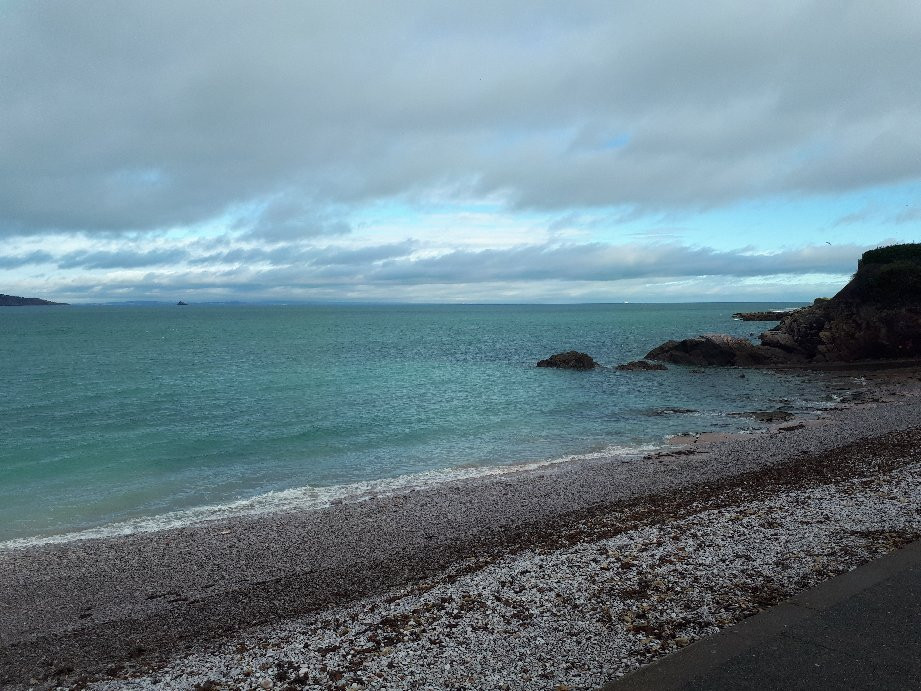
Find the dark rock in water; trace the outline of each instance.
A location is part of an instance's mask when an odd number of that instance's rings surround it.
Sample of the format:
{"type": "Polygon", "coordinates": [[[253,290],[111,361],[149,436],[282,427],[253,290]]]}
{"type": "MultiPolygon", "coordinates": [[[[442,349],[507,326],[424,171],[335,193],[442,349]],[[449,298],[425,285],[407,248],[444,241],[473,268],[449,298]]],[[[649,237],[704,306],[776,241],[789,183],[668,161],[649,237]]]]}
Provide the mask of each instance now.
{"type": "Polygon", "coordinates": [[[745,321],[780,321],[786,316],[797,310],[793,310],[789,311],[766,311],[741,313],[733,313],[732,318],[745,321]]]}
{"type": "Polygon", "coordinates": [[[69,303],[62,303],[54,302],[38,298],[28,298],[4,294],[0,294],[0,306],[49,306],[66,305],[69,303]]]}
{"type": "Polygon", "coordinates": [[[771,364],[776,361],[773,352],[766,352],[748,340],[723,334],[707,334],[694,338],[666,342],[646,354],[645,359],[670,362],[683,365],[702,366],[745,366],[771,364]]]}
{"type": "Polygon", "coordinates": [[[569,369],[584,370],[589,370],[599,366],[590,355],[576,351],[569,351],[562,353],[555,354],[546,359],[542,360],[537,363],[537,367],[545,367],[569,369]]]}
{"type": "Polygon", "coordinates": [[[665,343],[647,354],[645,358],[692,365],[761,365],[812,364],[876,360],[921,358],[921,243],[888,246],[866,252],[858,263],[858,269],[850,282],[831,299],[819,298],[810,306],[784,314],[778,326],[760,335],[760,346],[726,336],[708,336],[665,343]]]}
{"type": "Polygon", "coordinates": [[[639,360],[617,365],[615,369],[621,371],[656,371],[667,370],[666,366],[660,363],[651,363],[644,360],[639,360]]]}

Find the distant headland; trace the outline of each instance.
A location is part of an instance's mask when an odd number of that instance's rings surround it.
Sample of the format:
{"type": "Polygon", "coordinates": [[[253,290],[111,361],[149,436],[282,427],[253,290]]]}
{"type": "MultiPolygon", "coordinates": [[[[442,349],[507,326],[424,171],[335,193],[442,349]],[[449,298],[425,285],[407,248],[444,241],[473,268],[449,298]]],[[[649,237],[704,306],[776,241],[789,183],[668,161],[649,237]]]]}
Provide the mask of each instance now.
{"type": "Polygon", "coordinates": [[[68,305],[68,303],[56,302],[46,300],[38,298],[29,298],[4,294],[0,294],[0,306],[55,306],[68,305]]]}

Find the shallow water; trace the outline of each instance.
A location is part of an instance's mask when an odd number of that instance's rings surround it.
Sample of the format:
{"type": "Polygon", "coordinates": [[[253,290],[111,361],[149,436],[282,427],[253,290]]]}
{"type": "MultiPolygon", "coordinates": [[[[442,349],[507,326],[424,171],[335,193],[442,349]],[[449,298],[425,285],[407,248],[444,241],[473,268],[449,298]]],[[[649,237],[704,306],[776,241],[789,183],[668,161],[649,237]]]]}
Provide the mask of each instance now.
{"type": "Polygon", "coordinates": [[[771,325],[732,321],[732,312],[766,307],[743,303],[669,305],[469,306],[248,306],[7,308],[0,312],[0,484],[0,541],[73,532],[170,514],[177,521],[207,516],[200,508],[239,502],[232,510],[266,510],[276,504],[318,505],[345,492],[372,490],[379,481],[422,473],[419,481],[583,454],[600,454],[661,443],[668,435],[691,431],[729,431],[753,426],[753,421],[726,415],[732,411],[818,408],[834,400],[834,392],[823,376],[760,371],[671,369],[667,372],[563,371],[534,368],[535,361],[561,350],[580,349],[608,366],[637,358],[665,339],[717,331],[747,336],[771,325]]]}

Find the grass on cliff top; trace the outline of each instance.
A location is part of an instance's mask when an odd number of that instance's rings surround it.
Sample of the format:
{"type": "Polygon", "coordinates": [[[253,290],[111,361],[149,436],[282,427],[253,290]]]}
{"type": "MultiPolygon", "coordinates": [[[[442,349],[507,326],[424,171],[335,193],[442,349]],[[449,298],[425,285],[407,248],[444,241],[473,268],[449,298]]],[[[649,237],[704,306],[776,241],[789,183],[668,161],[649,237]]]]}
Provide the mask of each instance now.
{"type": "Polygon", "coordinates": [[[877,248],[864,253],[858,263],[858,270],[863,266],[869,264],[879,265],[884,264],[889,264],[897,262],[916,262],[921,264],[921,243],[909,243],[907,244],[900,244],[877,248]]]}
{"type": "Polygon", "coordinates": [[[849,301],[865,301],[883,305],[902,305],[921,302],[921,243],[907,243],[878,248],[865,252],[858,263],[858,269],[851,281],[839,294],[841,299],[849,301]]]}

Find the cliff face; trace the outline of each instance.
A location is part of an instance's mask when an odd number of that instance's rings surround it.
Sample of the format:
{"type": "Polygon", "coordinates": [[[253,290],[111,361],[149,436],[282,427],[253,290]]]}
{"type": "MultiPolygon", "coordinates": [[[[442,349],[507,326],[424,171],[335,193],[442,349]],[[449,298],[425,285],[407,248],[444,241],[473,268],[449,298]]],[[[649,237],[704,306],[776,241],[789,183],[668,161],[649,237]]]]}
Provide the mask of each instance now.
{"type": "Polygon", "coordinates": [[[793,352],[798,352],[811,361],[853,361],[858,360],[921,357],[921,243],[882,248],[866,252],[858,264],[857,272],[849,283],[830,300],[819,300],[812,306],[787,316],[778,326],[762,335],[762,345],[773,345],[778,336],[787,335],[792,340],[793,352]]]}
{"type": "Polygon", "coordinates": [[[61,303],[53,302],[37,298],[28,298],[3,294],[0,294],[0,306],[25,306],[48,305],[65,305],[68,303],[61,303]]]}
{"type": "Polygon", "coordinates": [[[716,341],[710,336],[668,342],[650,352],[645,358],[692,364],[725,365],[843,362],[899,358],[921,358],[921,244],[904,244],[868,251],[862,256],[852,280],[831,299],[818,299],[812,306],[787,314],[778,326],[760,335],[761,345],[755,346],[737,339],[719,342],[721,351],[716,358],[711,356],[716,341]]]}

